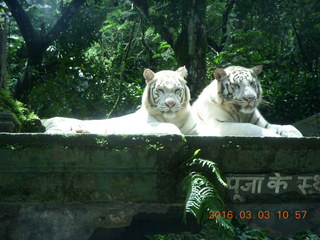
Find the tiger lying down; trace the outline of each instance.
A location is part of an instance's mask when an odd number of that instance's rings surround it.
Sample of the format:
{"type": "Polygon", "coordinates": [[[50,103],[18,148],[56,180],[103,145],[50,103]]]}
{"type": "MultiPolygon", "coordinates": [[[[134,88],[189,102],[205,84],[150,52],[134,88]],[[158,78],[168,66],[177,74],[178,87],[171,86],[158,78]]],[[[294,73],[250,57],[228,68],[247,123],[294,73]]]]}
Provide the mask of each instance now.
{"type": "Polygon", "coordinates": [[[172,134],[197,135],[196,123],[191,113],[190,98],[190,91],[186,84],[187,71],[185,67],[181,67],[176,71],[172,71],[166,70],[155,73],[149,69],[144,70],[143,75],[147,84],[143,94],[141,108],[134,113],[120,117],[102,120],[81,120],[69,118],[58,117],[42,120],[42,123],[46,129],[46,133],[74,133],[81,132],[99,134],[172,134]]]}
{"type": "Polygon", "coordinates": [[[162,71],[155,73],[148,69],[145,70],[143,74],[147,84],[142,97],[142,103],[141,107],[137,112],[121,117],[103,120],[81,120],[57,117],[42,121],[47,133],[69,133],[84,132],[100,134],[173,134],[196,135],[219,136],[248,136],[271,137],[302,137],[302,134],[294,127],[290,125],[281,125],[271,124],[266,121],[257,109],[262,97],[262,91],[261,86],[258,80],[258,76],[262,71],[262,66],[258,66],[251,68],[246,68],[238,66],[232,66],[225,69],[216,69],[214,74],[215,80],[205,88],[191,108],[190,103],[190,93],[186,83],[187,70],[184,66],[175,71],[162,71]]]}
{"type": "Polygon", "coordinates": [[[262,72],[262,66],[258,66],[251,68],[246,68],[238,66],[231,66],[225,69],[216,69],[214,74],[215,80],[204,89],[192,107],[193,112],[198,124],[198,130],[200,135],[220,136],[248,136],[287,137],[302,137],[302,134],[294,127],[290,125],[277,125],[268,123],[262,116],[257,108],[261,100],[262,90],[257,76],[262,72]]]}

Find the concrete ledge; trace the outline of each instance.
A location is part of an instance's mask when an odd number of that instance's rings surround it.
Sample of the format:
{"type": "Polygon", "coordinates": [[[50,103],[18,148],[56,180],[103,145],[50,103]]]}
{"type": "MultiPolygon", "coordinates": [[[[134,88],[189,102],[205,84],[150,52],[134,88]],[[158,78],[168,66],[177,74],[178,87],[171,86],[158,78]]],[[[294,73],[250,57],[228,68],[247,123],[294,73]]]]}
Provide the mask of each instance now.
{"type": "MultiPolygon", "coordinates": [[[[275,236],[286,236],[307,228],[319,231],[320,227],[319,199],[320,195],[320,138],[287,139],[283,138],[264,138],[173,136],[137,136],[77,134],[72,135],[22,134],[1,133],[0,138],[0,209],[0,238],[8,233],[11,239],[27,239],[31,236],[40,236],[31,239],[43,239],[39,231],[50,226],[50,222],[65,221],[68,227],[57,224],[51,225],[58,229],[45,230],[47,232],[64,231],[65,237],[88,229],[84,237],[76,239],[87,239],[96,227],[110,228],[128,226],[136,214],[149,212],[164,213],[172,206],[179,206],[180,211],[185,198],[181,191],[180,183],[185,174],[178,167],[191,156],[196,149],[202,149],[199,156],[216,162],[230,186],[230,190],[220,189],[228,208],[240,219],[240,211],[251,211],[254,217],[247,219],[248,224],[266,229],[275,236]],[[113,225],[109,222],[100,226],[94,213],[99,211],[102,218],[109,219],[112,214],[113,206],[121,206],[124,216],[118,219],[117,225],[113,225]],[[93,214],[88,221],[82,222],[68,221],[68,215],[73,219],[82,214],[82,210],[93,214]],[[258,211],[271,211],[274,215],[269,219],[258,219],[258,211]],[[308,219],[294,219],[296,211],[308,211],[308,219]],[[289,219],[281,220],[277,216],[278,211],[290,211],[289,219]],[[28,229],[23,236],[15,237],[19,229],[28,229]],[[57,214],[58,208],[64,209],[62,215],[57,214]],[[284,224],[280,228],[276,227],[280,220],[284,224]],[[35,229],[40,229],[37,233],[31,233],[35,229]],[[27,221],[29,227],[24,226],[27,221]],[[30,218],[25,216],[35,216],[30,218]]],[[[54,234],[44,239],[75,239],[71,237],[62,238],[54,234]]]]}
{"type": "Polygon", "coordinates": [[[164,203],[177,201],[177,186],[171,189],[172,183],[177,181],[172,173],[179,164],[180,159],[175,156],[181,150],[184,140],[180,137],[170,136],[166,137],[118,136],[109,136],[87,135],[83,134],[75,135],[16,134],[0,134],[1,176],[0,198],[1,202],[15,203],[19,202],[30,203],[64,203],[131,202],[159,202],[164,203]]]}

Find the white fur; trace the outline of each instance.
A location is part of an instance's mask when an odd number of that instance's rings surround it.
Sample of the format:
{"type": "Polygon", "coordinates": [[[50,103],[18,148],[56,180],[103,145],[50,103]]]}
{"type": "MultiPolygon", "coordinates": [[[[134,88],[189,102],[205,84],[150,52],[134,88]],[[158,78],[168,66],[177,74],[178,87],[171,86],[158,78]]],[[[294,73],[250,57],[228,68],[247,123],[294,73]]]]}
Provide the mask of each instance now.
{"type": "MultiPolygon", "coordinates": [[[[215,76],[221,80],[216,79],[204,89],[192,107],[193,112],[197,122],[198,122],[199,135],[222,136],[250,136],[273,137],[302,137],[302,134],[294,127],[290,125],[281,125],[269,124],[263,117],[257,109],[261,97],[256,96],[260,94],[254,94],[253,88],[248,85],[248,81],[243,80],[242,82],[245,86],[240,86],[238,91],[235,95],[239,105],[235,106],[232,101],[227,101],[223,98],[223,94],[218,95],[218,91],[223,92],[219,85],[226,77],[230,77],[235,70],[239,69],[242,71],[247,71],[244,75],[249,76],[248,78],[256,77],[261,71],[262,67],[257,67],[250,69],[239,67],[230,67],[221,71],[216,71],[215,76]],[[248,94],[257,97],[255,105],[253,108],[242,109],[242,105],[244,106],[248,103],[243,103],[241,94],[248,94]],[[260,119],[256,125],[249,123],[249,119],[253,119],[251,118],[260,119]],[[259,73],[255,75],[256,71],[259,73]]],[[[259,92],[261,88],[259,84],[258,89],[259,92]]],[[[253,104],[253,100],[250,104],[253,104]]]]}
{"type": "Polygon", "coordinates": [[[69,118],[65,118],[57,117],[41,121],[46,128],[46,133],[74,133],[79,131],[100,134],[185,134],[189,134],[193,135],[197,134],[196,123],[191,113],[190,98],[190,94],[185,79],[187,72],[186,67],[182,67],[175,71],[162,71],[155,73],[148,69],[144,70],[144,75],[147,85],[143,93],[141,109],[133,113],[121,117],[103,120],[81,120],[69,118]],[[157,104],[151,103],[152,99],[150,93],[152,87],[158,88],[162,90],[159,94],[159,101],[157,104]],[[181,90],[184,95],[184,102],[180,103],[177,92],[181,90]]]}

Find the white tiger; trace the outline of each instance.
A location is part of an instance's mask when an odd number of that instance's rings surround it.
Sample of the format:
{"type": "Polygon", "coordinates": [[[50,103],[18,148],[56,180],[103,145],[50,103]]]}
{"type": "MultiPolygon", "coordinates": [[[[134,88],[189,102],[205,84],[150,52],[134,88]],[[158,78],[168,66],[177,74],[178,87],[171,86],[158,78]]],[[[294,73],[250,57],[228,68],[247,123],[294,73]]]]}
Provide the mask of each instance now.
{"type": "Polygon", "coordinates": [[[142,97],[142,104],[140,109],[134,113],[120,117],[103,120],[82,120],[67,118],[57,117],[41,121],[46,128],[46,133],[68,133],[85,132],[99,134],[180,134],[197,135],[196,123],[191,113],[190,98],[190,92],[185,79],[187,75],[187,71],[185,67],[181,67],[175,71],[166,70],[155,73],[151,69],[146,69],[143,74],[147,84],[142,97]]]}
{"type": "Polygon", "coordinates": [[[291,137],[302,137],[302,134],[294,127],[290,125],[281,125],[271,124],[266,121],[257,108],[261,100],[262,90],[257,76],[262,72],[262,66],[256,66],[252,68],[246,68],[238,66],[231,66],[224,69],[216,69],[214,74],[215,80],[204,89],[192,107],[196,119],[199,124],[200,135],[227,136],[250,136],[291,137]]]}

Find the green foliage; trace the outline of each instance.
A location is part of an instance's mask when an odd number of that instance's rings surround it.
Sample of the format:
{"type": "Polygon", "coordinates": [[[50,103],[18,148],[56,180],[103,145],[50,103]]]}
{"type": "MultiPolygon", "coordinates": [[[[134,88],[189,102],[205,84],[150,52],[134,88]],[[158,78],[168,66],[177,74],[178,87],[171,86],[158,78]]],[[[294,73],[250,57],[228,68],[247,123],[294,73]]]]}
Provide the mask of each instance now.
{"type": "Polygon", "coordinates": [[[159,234],[147,236],[150,240],[200,240],[230,240],[234,239],[233,236],[225,235],[226,234],[221,234],[221,231],[215,228],[215,226],[209,225],[204,225],[200,232],[196,233],[184,232],[176,234],[169,234],[165,235],[159,234]]]}
{"type": "Polygon", "coordinates": [[[213,175],[217,179],[219,183],[225,187],[227,186],[221,176],[220,172],[215,163],[209,160],[199,158],[195,158],[200,150],[197,150],[191,159],[183,164],[189,171],[184,180],[183,186],[186,193],[185,209],[184,218],[186,221],[186,214],[191,213],[197,220],[198,224],[205,224],[218,232],[224,236],[232,236],[233,232],[230,219],[222,218],[209,219],[209,211],[224,211],[224,203],[218,192],[212,179],[213,175]]]}
{"type": "Polygon", "coordinates": [[[234,239],[241,240],[253,240],[251,239],[260,240],[318,240],[319,236],[314,233],[310,230],[303,231],[296,234],[295,236],[287,238],[281,237],[270,237],[263,231],[256,229],[252,229],[243,225],[244,226],[240,226],[240,228],[235,227],[236,238],[234,239]]]}
{"type": "Polygon", "coordinates": [[[212,80],[213,76],[213,72],[216,67],[224,67],[232,65],[238,65],[250,67],[260,64],[264,65],[264,73],[260,76],[264,94],[264,99],[267,105],[262,106],[262,112],[269,121],[277,123],[292,123],[312,115],[318,112],[320,108],[320,103],[319,99],[320,93],[320,48],[318,43],[320,34],[319,22],[316,21],[315,14],[320,14],[320,5],[311,0],[295,1],[254,1],[244,0],[246,1],[237,2],[228,26],[228,40],[223,51],[218,53],[208,52],[208,79],[212,80]]]}
{"type": "MultiPolygon", "coordinates": [[[[223,180],[221,176],[221,174],[219,170],[216,166],[216,165],[213,161],[199,158],[196,158],[191,161],[191,162],[186,165],[190,167],[195,166],[199,166],[203,168],[207,168],[215,175],[217,179],[220,183],[222,185],[225,187],[227,187],[227,185],[223,180]]],[[[198,152],[200,151],[196,151],[196,155],[198,152]]]]}
{"type": "MultiPolygon", "coordinates": [[[[142,74],[144,68],[150,68],[156,71],[164,69],[177,69],[176,58],[180,48],[188,47],[185,40],[180,45],[175,43],[189,21],[188,3],[184,1],[147,1],[149,20],[144,19],[140,12],[132,6],[130,1],[88,0],[73,20],[70,27],[48,48],[42,65],[43,69],[37,73],[38,81],[31,94],[30,106],[40,117],[65,116],[90,119],[121,115],[134,111],[139,107],[144,81],[142,74]]],[[[279,123],[291,123],[317,113],[320,108],[320,44],[320,27],[319,22],[320,6],[317,0],[270,1],[266,0],[258,1],[243,0],[237,1],[229,15],[226,35],[222,31],[227,1],[208,1],[203,26],[208,37],[212,38],[218,45],[225,37],[227,40],[223,48],[208,47],[207,58],[207,84],[212,80],[214,68],[232,65],[253,66],[259,64],[264,64],[264,71],[261,77],[266,105],[261,108],[268,121],[279,123]]],[[[10,17],[8,29],[8,85],[11,90],[23,75],[26,61],[27,50],[15,21],[10,17]]],[[[21,2],[37,31],[48,31],[70,1],[56,1],[48,0],[37,4],[25,1],[21,2]]],[[[195,91],[200,86],[194,86],[195,91]]]]}
{"type": "Polygon", "coordinates": [[[270,240],[272,239],[268,237],[265,232],[257,229],[252,229],[244,225],[239,227],[234,227],[235,235],[236,235],[236,239],[241,240],[249,240],[253,239],[258,240],[270,240]]]}
{"type": "Polygon", "coordinates": [[[30,132],[39,131],[39,127],[34,120],[39,118],[34,113],[29,111],[28,109],[24,107],[22,103],[13,99],[11,96],[9,91],[0,88],[0,112],[4,111],[7,112],[12,113],[15,120],[16,127],[16,131],[26,132],[30,132]]]}
{"type": "Polygon", "coordinates": [[[275,240],[318,240],[319,236],[312,232],[313,231],[308,230],[298,233],[294,236],[289,238],[268,237],[265,232],[257,229],[253,229],[246,227],[233,227],[235,234],[234,236],[223,236],[220,232],[208,225],[204,225],[204,226],[200,232],[193,234],[189,232],[184,232],[176,234],[169,234],[165,235],[161,234],[158,234],[147,236],[150,240],[187,240],[185,239],[192,240],[239,240],[275,240]]]}
{"type": "Polygon", "coordinates": [[[75,19],[69,31],[64,33],[47,51],[45,59],[46,73],[38,82],[31,95],[31,106],[41,117],[63,116],[87,119],[93,119],[111,117],[121,115],[135,111],[141,105],[141,97],[145,83],[142,75],[144,68],[151,68],[155,71],[163,69],[174,69],[176,64],[173,53],[169,45],[161,39],[152,28],[145,28],[138,21],[139,17],[135,11],[129,9],[130,5],[123,0],[105,19],[101,16],[112,9],[97,8],[93,5],[81,10],[82,18],[75,19]]]}
{"type": "Polygon", "coordinates": [[[320,236],[317,235],[310,230],[306,230],[306,231],[301,232],[296,235],[293,239],[294,240],[318,240],[320,237],[320,236]]]}

